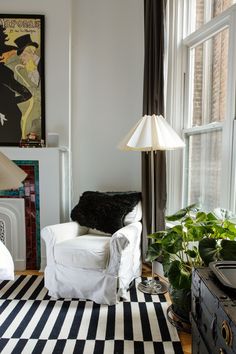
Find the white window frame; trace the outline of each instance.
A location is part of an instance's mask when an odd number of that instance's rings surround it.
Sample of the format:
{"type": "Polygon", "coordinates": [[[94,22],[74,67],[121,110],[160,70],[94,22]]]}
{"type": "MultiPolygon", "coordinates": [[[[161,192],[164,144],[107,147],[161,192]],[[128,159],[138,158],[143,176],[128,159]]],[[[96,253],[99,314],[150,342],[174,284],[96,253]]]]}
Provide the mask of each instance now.
{"type": "MultiPolygon", "coordinates": [[[[236,213],[236,202],[235,198],[236,190],[236,116],[235,111],[236,89],[236,3],[222,13],[205,24],[199,29],[187,36],[187,32],[191,29],[191,1],[181,0],[169,1],[168,8],[169,17],[174,21],[168,26],[168,75],[166,89],[166,118],[177,132],[188,139],[189,135],[197,132],[222,129],[223,133],[223,141],[227,141],[229,144],[223,144],[222,159],[224,175],[222,179],[221,207],[229,209],[236,213]],[[189,102],[191,102],[191,88],[190,81],[191,73],[188,69],[191,65],[191,48],[198,45],[218,32],[227,27],[229,31],[229,40],[228,71],[227,90],[226,117],[224,123],[214,123],[196,128],[190,128],[190,124],[189,120],[191,109],[189,102]],[[184,23],[183,18],[189,18],[189,23],[184,23]]],[[[168,180],[167,181],[168,189],[167,212],[171,212],[175,211],[182,206],[186,206],[186,180],[184,180],[187,156],[187,149],[183,152],[172,152],[167,155],[168,180]]]]}
{"type": "MultiPolygon", "coordinates": [[[[184,60],[184,53],[182,44],[182,40],[186,31],[185,21],[178,21],[178,19],[188,17],[186,7],[184,6],[185,0],[169,0],[167,3],[167,22],[166,26],[167,32],[167,43],[166,70],[167,74],[165,92],[165,116],[167,120],[179,135],[182,136],[183,122],[183,118],[184,76],[183,72],[184,60]]],[[[166,214],[171,214],[183,206],[182,194],[183,168],[183,163],[184,159],[183,150],[174,150],[166,153],[167,157],[167,207],[166,214]]]]}

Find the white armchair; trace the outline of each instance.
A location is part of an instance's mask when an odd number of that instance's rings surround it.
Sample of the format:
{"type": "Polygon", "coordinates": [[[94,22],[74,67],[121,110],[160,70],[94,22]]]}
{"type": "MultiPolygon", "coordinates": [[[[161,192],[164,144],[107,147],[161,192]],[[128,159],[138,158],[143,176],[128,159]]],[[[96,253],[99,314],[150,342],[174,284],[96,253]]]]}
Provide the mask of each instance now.
{"type": "Polygon", "coordinates": [[[105,233],[88,227],[80,226],[76,221],[44,227],[41,232],[41,236],[45,242],[46,246],[47,265],[45,269],[45,286],[49,291],[49,295],[55,298],[74,298],[89,299],[101,304],[106,304],[111,305],[117,303],[120,297],[126,298],[130,283],[137,277],[141,276],[141,261],[140,242],[142,226],[140,221],[142,215],[141,202],[138,202],[131,212],[128,213],[123,221],[124,226],[112,234],[105,233]]]}

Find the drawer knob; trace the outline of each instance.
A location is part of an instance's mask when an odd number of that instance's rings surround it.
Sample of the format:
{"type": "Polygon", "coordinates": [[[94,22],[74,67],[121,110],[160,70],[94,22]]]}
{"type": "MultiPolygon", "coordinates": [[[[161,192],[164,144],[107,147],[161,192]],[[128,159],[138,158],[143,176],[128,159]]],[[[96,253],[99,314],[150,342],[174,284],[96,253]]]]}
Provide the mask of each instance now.
{"type": "Polygon", "coordinates": [[[232,331],[227,321],[225,319],[222,323],[221,329],[221,333],[225,341],[226,345],[231,346],[232,346],[233,336],[232,331]]]}

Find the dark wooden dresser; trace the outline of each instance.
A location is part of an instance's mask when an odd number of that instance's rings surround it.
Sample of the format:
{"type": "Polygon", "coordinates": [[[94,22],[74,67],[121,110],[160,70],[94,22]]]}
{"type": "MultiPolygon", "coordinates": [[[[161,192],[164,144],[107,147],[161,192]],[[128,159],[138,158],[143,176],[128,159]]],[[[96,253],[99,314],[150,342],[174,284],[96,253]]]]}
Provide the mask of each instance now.
{"type": "Polygon", "coordinates": [[[191,312],[192,332],[192,354],[236,354],[236,292],[223,286],[218,280],[209,268],[198,268],[193,271],[192,282],[192,308],[191,312]]]}

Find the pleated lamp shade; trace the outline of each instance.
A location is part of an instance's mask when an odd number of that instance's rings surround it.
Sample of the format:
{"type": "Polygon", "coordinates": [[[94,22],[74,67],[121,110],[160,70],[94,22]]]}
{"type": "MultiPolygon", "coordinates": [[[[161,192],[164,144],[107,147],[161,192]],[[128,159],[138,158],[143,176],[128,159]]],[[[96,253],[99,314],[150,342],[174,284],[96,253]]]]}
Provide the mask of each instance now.
{"type": "Polygon", "coordinates": [[[27,174],[12,161],[2,153],[0,151],[0,190],[15,189],[19,188],[21,186],[21,182],[26,178],[27,174]]]}
{"type": "Polygon", "coordinates": [[[185,143],[178,135],[164,118],[160,115],[144,115],[138,122],[129,132],[121,142],[119,143],[118,148],[126,151],[133,150],[142,151],[169,150],[173,150],[185,147],[185,143]]]}

